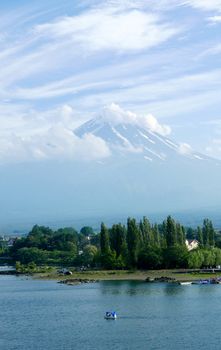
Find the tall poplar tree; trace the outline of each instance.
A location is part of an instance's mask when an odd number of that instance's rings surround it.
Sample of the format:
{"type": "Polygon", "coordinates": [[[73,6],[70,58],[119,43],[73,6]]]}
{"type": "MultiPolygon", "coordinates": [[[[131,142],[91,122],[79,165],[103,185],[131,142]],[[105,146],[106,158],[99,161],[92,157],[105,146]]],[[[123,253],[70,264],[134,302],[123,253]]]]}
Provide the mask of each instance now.
{"type": "Polygon", "coordinates": [[[177,223],[176,226],[176,232],[177,240],[177,244],[182,245],[182,246],[185,245],[185,238],[186,240],[185,234],[185,230],[183,226],[179,223],[177,223]]]}
{"type": "Polygon", "coordinates": [[[210,219],[209,221],[209,243],[210,247],[214,247],[215,243],[215,232],[212,221],[210,219]]]}
{"type": "Polygon", "coordinates": [[[176,224],[174,220],[171,216],[168,216],[166,222],[166,236],[167,246],[170,247],[174,246],[177,242],[176,225],[176,224]]]}
{"type": "Polygon", "coordinates": [[[160,236],[159,229],[157,224],[153,224],[155,225],[152,228],[152,232],[153,236],[154,246],[159,247],[161,246],[161,241],[160,236]]]}
{"type": "Polygon", "coordinates": [[[139,244],[139,229],[138,227],[135,219],[128,218],[127,223],[127,241],[129,257],[130,266],[135,267],[137,263],[138,252],[139,244]]]}
{"type": "Polygon", "coordinates": [[[123,251],[125,250],[126,236],[126,227],[120,224],[116,224],[114,225],[113,225],[110,231],[110,239],[111,249],[115,251],[116,253],[116,257],[119,257],[122,253],[122,249],[123,251]]]}
{"type": "Polygon", "coordinates": [[[104,255],[109,253],[110,251],[109,237],[109,233],[107,228],[103,222],[101,224],[100,241],[101,254],[104,255]]]}
{"type": "Polygon", "coordinates": [[[204,246],[203,238],[203,234],[202,230],[200,226],[198,226],[197,229],[197,239],[201,248],[202,247],[204,246]]]}
{"type": "Polygon", "coordinates": [[[152,246],[154,242],[152,229],[151,226],[150,222],[149,221],[146,217],[143,217],[143,233],[144,241],[147,245],[152,246]]]}
{"type": "Polygon", "coordinates": [[[210,223],[208,219],[204,219],[203,224],[202,232],[203,236],[204,247],[209,247],[210,245],[210,223]]]}

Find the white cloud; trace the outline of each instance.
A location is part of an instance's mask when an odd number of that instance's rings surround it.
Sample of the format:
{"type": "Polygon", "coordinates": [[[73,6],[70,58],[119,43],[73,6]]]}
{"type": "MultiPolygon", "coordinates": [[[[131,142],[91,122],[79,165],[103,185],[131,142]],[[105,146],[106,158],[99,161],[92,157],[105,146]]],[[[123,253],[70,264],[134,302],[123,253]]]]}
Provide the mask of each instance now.
{"type": "Polygon", "coordinates": [[[110,105],[112,101],[116,101],[120,104],[129,106],[130,108],[135,109],[140,113],[145,114],[147,107],[155,115],[161,118],[183,118],[185,113],[194,113],[191,118],[197,117],[199,111],[203,111],[205,108],[219,106],[220,104],[221,82],[220,84],[221,71],[218,69],[212,71],[199,74],[188,75],[180,76],[174,79],[154,81],[148,82],[148,76],[146,84],[132,86],[125,89],[121,88],[109,91],[100,91],[92,93],[74,100],[78,108],[87,108],[93,110],[97,109],[99,105],[105,104],[110,105]]]}
{"type": "Polygon", "coordinates": [[[171,129],[168,125],[160,124],[156,118],[153,115],[149,114],[148,115],[142,118],[143,119],[143,123],[146,127],[147,128],[154,132],[155,132],[163,136],[169,135],[171,133],[171,129]]]}
{"type": "MultiPolygon", "coordinates": [[[[11,112],[9,107],[5,109],[5,114],[0,115],[1,130],[0,131],[0,163],[16,162],[39,161],[54,159],[79,160],[87,161],[88,160],[97,160],[105,158],[111,155],[110,149],[104,140],[91,134],[87,134],[82,138],[77,137],[72,131],[85,120],[74,110],[72,106],[65,104],[55,109],[42,112],[34,110],[24,111],[21,106],[20,112],[17,115],[13,109],[11,112]]],[[[160,124],[158,120],[153,116],[149,114],[145,115],[140,115],[123,109],[118,105],[113,103],[103,109],[99,118],[109,122],[114,126],[120,123],[136,125],[165,136],[171,132],[169,126],[160,124]]],[[[140,153],[142,149],[136,149],[129,144],[124,148],[129,152],[140,153]]]]}
{"type": "Polygon", "coordinates": [[[69,17],[64,17],[53,22],[36,26],[36,31],[37,35],[47,38],[59,40],[63,40],[69,38],[74,43],[78,45],[78,49],[83,48],[86,52],[102,50],[116,50],[120,52],[146,49],[157,45],[169,39],[178,33],[181,30],[169,23],[164,23],[158,16],[137,10],[118,11],[120,9],[114,8],[107,8],[92,10],[77,16],[69,17]]]}
{"type": "Polygon", "coordinates": [[[183,155],[191,155],[193,151],[191,146],[187,143],[180,143],[179,146],[178,151],[177,149],[178,153],[179,153],[183,155]]]}
{"type": "MultiPolygon", "coordinates": [[[[118,55],[115,64],[119,61],[119,53],[132,54],[132,59],[142,50],[158,46],[178,34],[181,30],[175,21],[169,21],[157,14],[153,14],[153,10],[145,6],[141,6],[143,1],[128,1],[123,2],[111,1],[107,5],[98,0],[98,6],[93,7],[94,1],[81,12],[77,11],[75,16],[53,17],[53,10],[46,23],[44,18],[36,11],[37,17],[40,16],[40,25],[35,23],[36,19],[32,12],[31,20],[26,17],[18,7],[14,12],[22,15],[18,22],[11,21],[4,23],[5,18],[11,18],[11,13],[1,19],[2,30],[6,35],[5,43],[0,43],[0,65],[5,68],[0,73],[0,98],[12,97],[18,99],[56,98],[62,95],[65,96],[87,90],[105,87],[105,78],[100,81],[85,79],[83,84],[80,80],[75,84],[75,77],[84,72],[91,73],[96,67],[110,69],[112,57],[109,56],[111,49],[111,55],[118,55]],[[67,76],[74,78],[68,82],[67,76]],[[92,62],[89,54],[93,53],[92,62]],[[18,28],[14,29],[15,22],[18,28]]],[[[129,57],[124,61],[126,63],[129,57]]]]}
{"type": "Polygon", "coordinates": [[[127,111],[123,110],[120,106],[114,103],[111,103],[111,104],[104,107],[101,113],[101,118],[110,123],[114,125],[120,124],[123,123],[136,124],[137,122],[137,116],[136,114],[129,111],[127,111]]]}
{"type": "Polygon", "coordinates": [[[213,24],[220,23],[221,21],[221,16],[219,15],[215,16],[208,17],[208,21],[212,23],[213,24]]]}
{"type": "Polygon", "coordinates": [[[221,12],[221,0],[185,0],[187,1],[183,1],[183,3],[191,6],[197,9],[199,9],[205,11],[217,11],[221,12]]]}
{"type": "Polygon", "coordinates": [[[39,135],[30,135],[26,137],[22,137],[12,133],[10,136],[0,139],[0,163],[23,162],[41,160],[59,159],[66,160],[78,160],[87,161],[101,159],[110,156],[110,151],[105,142],[100,138],[90,134],[86,134],[82,139],[73,134],[71,130],[59,127],[54,127],[39,135]]]}
{"type": "Polygon", "coordinates": [[[72,129],[79,125],[79,115],[70,105],[66,104],[57,107],[49,110],[44,110],[42,111],[33,109],[28,105],[11,104],[10,101],[4,104],[0,104],[0,121],[1,127],[0,132],[0,136],[14,132],[19,135],[24,136],[32,134],[36,134],[41,133],[49,129],[51,126],[56,125],[72,129]]]}
{"type": "MultiPolygon", "coordinates": [[[[205,11],[221,11],[221,1],[219,0],[156,0],[147,0],[149,1],[141,0],[129,0],[125,1],[125,0],[121,2],[126,5],[124,6],[129,6],[132,8],[151,8],[155,10],[164,11],[168,11],[175,8],[176,7],[185,6],[187,5],[200,10],[205,11]]],[[[112,3],[118,3],[120,2],[116,0],[114,1],[109,1],[112,3]]]]}
{"type": "Polygon", "coordinates": [[[220,54],[221,50],[221,44],[219,43],[220,44],[213,45],[199,54],[198,57],[199,58],[206,58],[204,57],[215,55],[220,54]]]}
{"type": "Polygon", "coordinates": [[[110,151],[105,141],[98,137],[88,134],[81,138],[77,137],[73,132],[73,129],[80,124],[78,113],[69,105],[64,105],[55,109],[44,112],[40,112],[32,110],[26,112],[21,109],[19,114],[9,108],[5,108],[5,114],[0,115],[1,128],[0,133],[0,163],[22,162],[31,161],[52,159],[81,160],[85,161],[90,160],[102,159],[110,156],[110,151]]]}
{"type": "Polygon", "coordinates": [[[101,117],[105,120],[113,124],[118,124],[122,123],[127,124],[133,124],[152,131],[157,133],[163,136],[169,135],[171,133],[171,129],[169,126],[161,124],[159,122],[154,116],[150,114],[144,115],[138,115],[130,111],[126,111],[123,109],[118,105],[114,103],[112,103],[104,108],[101,114],[101,117]]]}
{"type": "MultiPolygon", "coordinates": [[[[221,85],[218,56],[216,62],[207,61],[209,54],[220,54],[220,45],[214,32],[217,28],[208,26],[201,11],[193,11],[192,8],[206,11],[205,16],[210,18],[210,22],[217,22],[221,19],[219,10],[221,1],[185,0],[121,0],[108,0],[104,2],[100,0],[90,0],[74,4],[64,12],[56,11],[47,8],[49,14],[33,20],[20,9],[20,20],[11,20],[10,13],[1,16],[0,31],[4,34],[0,43],[0,63],[3,68],[0,73],[0,100],[11,99],[7,104],[0,103],[0,139],[7,141],[15,140],[16,146],[21,153],[24,145],[30,145],[29,138],[38,139],[54,127],[70,130],[79,125],[80,118],[76,118],[77,112],[72,106],[80,111],[80,117],[86,119],[102,105],[116,101],[131,110],[136,110],[137,114],[125,111],[127,119],[162,135],[170,134],[170,127],[163,125],[154,116],[161,118],[174,118],[197,119],[197,112],[204,110],[210,116],[209,108],[219,108],[221,85]],[[178,36],[183,29],[187,32],[184,40],[178,36]],[[208,35],[201,35],[204,30],[211,31],[208,35]],[[153,115],[145,114],[147,106],[153,115]],[[64,17],[53,17],[59,14],[64,17]],[[206,49],[203,55],[198,54],[206,49]]],[[[36,147],[29,157],[44,157],[45,151],[49,155],[42,145],[40,150],[36,147]]],[[[123,117],[119,111],[115,119],[123,117]]],[[[17,17],[18,7],[13,10],[17,17]]]]}

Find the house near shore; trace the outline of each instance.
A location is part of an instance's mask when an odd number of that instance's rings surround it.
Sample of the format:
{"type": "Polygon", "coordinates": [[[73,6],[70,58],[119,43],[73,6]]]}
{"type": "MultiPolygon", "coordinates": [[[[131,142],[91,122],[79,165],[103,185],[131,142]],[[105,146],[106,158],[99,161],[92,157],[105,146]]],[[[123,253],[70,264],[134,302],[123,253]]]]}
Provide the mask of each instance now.
{"type": "Polygon", "coordinates": [[[199,241],[195,239],[191,240],[190,239],[186,239],[185,242],[186,246],[189,252],[190,251],[196,249],[199,247],[199,241]]]}
{"type": "Polygon", "coordinates": [[[17,236],[10,236],[0,235],[0,239],[1,245],[9,248],[12,247],[18,238],[17,236]]]}

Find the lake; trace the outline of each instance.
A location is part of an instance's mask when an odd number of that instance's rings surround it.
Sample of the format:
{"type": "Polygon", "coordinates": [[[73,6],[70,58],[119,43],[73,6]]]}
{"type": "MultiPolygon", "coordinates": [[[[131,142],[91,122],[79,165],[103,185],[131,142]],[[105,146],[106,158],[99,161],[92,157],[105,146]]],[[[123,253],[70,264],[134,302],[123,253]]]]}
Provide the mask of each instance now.
{"type": "Polygon", "coordinates": [[[127,349],[171,350],[192,349],[221,349],[221,285],[200,285],[183,286],[168,284],[148,284],[143,282],[127,281],[108,281],[92,284],[87,284],[76,286],[70,286],[59,284],[54,281],[41,281],[9,276],[0,276],[0,350],[58,350],[127,349]],[[120,317],[116,320],[104,320],[104,313],[109,310],[115,310],[120,317]]]}

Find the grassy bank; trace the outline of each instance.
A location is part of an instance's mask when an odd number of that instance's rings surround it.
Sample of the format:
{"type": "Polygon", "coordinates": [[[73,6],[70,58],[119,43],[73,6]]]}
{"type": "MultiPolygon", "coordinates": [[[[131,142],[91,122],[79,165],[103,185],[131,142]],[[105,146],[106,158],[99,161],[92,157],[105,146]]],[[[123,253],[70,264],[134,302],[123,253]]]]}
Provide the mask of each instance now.
{"type": "Polygon", "coordinates": [[[141,270],[134,271],[122,270],[124,271],[115,270],[111,270],[89,271],[79,272],[73,271],[72,275],[65,276],[57,273],[57,270],[54,269],[49,272],[33,274],[33,278],[37,279],[54,280],[61,280],[73,278],[97,280],[136,280],[143,281],[148,277],[152,279],[162,277],[167,277],[174,278],[178,281],[193,281],[199,279],[221,277],[221,271],[217,273],[207,272],[209,273],[203,273],[193,272],[182,270],[162,270],[140,271],[141,270]]]}

